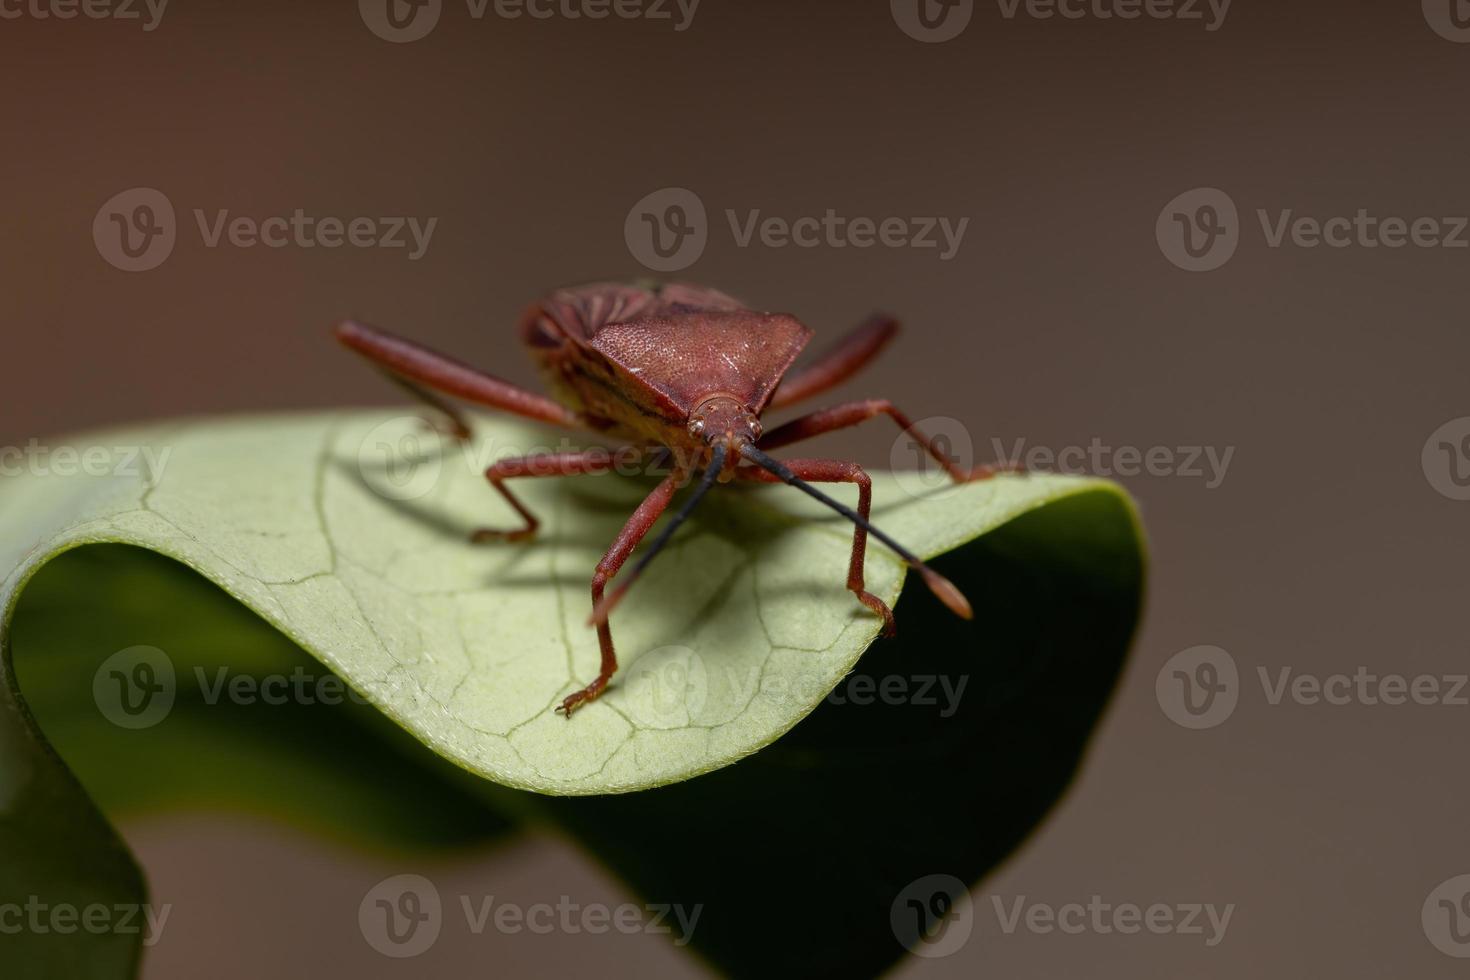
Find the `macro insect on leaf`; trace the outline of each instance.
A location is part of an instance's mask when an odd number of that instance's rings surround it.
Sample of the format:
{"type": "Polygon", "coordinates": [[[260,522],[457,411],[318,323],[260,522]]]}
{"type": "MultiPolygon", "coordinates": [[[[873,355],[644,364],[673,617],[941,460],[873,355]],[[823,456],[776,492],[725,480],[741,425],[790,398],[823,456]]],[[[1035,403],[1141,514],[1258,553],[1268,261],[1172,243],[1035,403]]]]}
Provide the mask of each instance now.
{"type": "Polygon", "coordinates": [[[597,628],[601,658],[598,677],[563,700],[557,711],[568,715],[603,692],[618,667],[608,617],[630,586],[714,484],[736,480],[789,483],[846,517],[855,525],[846,586],[894,632],[893,616],[886,604],[864,587],[864,556],[869,533],[903,557],[938,598],[957,615],[970,619],[971,607],[959,589],[869,522],[872,482],[861,467],[849,461],[813,458],[777,460],[768,451],[886,414],[958,481],[982,479],[997,471],[995,467],[960,468],[887,400],[857,400],[803,415],[765,432],[760,419],[765,410],[790,405],[838,385],[871,361],[895,335],[899,324],[888,316],[873,317],[843,337],[808,366],[787,374],[812,332],[792,315],[752,311],[722,292],[690,284],[636,285],[603,283],[558,290],[532,306],[521,320],[520,333],[550,386],[553,398],[534,393],[382,330],[349,320],[335,327],[337,340],[370,360],[407,391],[443,415],[449,434],[462,441],[472,435],[465,419],[443,395],[560,426],[591,431],[627,443],[623,450],[543,453],[500,460],[486,470],[486,478],[525,522],[518,528],[476,530],[473,541],[522,541],[534,536],[539,522],[505,484],[515,478],[582,474],[610,470],[627,452],[672,462],[669,474],[637,507],[592,574],[590,624],[597,628]],[[674,493],[700,472],[687,499],[612,592],[607,586],[671,502],[674,493]],[[847,507],[814,487],[813,483],[853,483],[859,488],[857,509],[847,507]]]}

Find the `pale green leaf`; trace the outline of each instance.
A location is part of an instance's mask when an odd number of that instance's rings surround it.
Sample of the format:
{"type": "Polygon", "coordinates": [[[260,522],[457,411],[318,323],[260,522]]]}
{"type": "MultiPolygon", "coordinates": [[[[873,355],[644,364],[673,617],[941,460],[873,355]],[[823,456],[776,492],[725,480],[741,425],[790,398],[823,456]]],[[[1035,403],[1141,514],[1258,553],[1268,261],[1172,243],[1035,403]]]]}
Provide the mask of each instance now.
{"type": "MultiPolygon", "coordinates": [[[[749,943],[771,896],[821,888],[841,900],[805,903],[782,956],[788,973],[873,973],[902,953],[888,907],[909,883],[938,869],[971,882],[1011,851],[1063,791],[1118,674],[1137,615],[1144,565],[1137,525],[1128,498],[1104,481],[1033,475],[953,487],[915,475],[875,476],[875,520],[947,573],[975,602],[976,622],[958,621],[919,588],[897,605],[900,633],[857,660],[879,624],[844,588],[851,528],[787,487],[720,487],[613,617],[622,663],[612,691],[567,721],[550,708],[596,673],[597,644],[586,624],[590,570],[652,480],[613,476],[518,481],[516,488],[546,523],[531,544],[470,545],[471,528],[511,524],[514,516],[480,476],[491,459],[528,450],[567,448],[547,431],[486,419],[471,450],[439,445],[411,418],[386,412],[196,421],[77,437],[66,445],[96,448],[137,471],[87,475],[75,456],[33,460],[36,472],[0,482],[0,892],[71,903],[142,901],[145,887],[126,850],[75,781],[111,816],[146,808],[209,805],[256,809],[372,845],[452,846],[502,837],[515,822],[548,822],[573,836],[649,899],[708,906],[692,947],[729,972],[769,971],[769,951],[749,943]],[[118,727],[95,692],[111,656],[142,643],[166,656],[176,690],[168,715],[143,728],[118,727]],[[209,699],[196,679],[223,668],[240,677],[277,677],[326,667],[345,678],[373,703],[241,705],[209,699]],[[953,703],[872,704],[850,696],[893,679],[969,686],[953,703]],[[770,743],[810,713],[804,724],[741,765],[721,767],[770,743]]],[[[0,960],[47,965],[39,975],[110,978],[130,975],[139,955],[136,936],[0,936],[0,960]]],[[[903,568],[876,543],[868,552],[869,587],[892,603],[903,568]]]]}
{"type": "MultiPolygon", "coordinates": [[[[852,667],[880,625],[844,588],[850,528],[788,488],[722,488],[613,616],[621,665],[612,690],[567,721],[552,706],[597,675],[596,633],[587,626],[590,572],[649,482],[615,475],[519,480],[514,488],[545,523],[533,542],[470,544],[467,537],[478,525],[514,526],[517,518],[480,475],[496,457],[557,445],[547,431],[482,419],[471,447],[438,441],[415,417],[364,413],[217,421],[88,436],[80,445],[141,448],[134,474],[26,476],[8,482],[0,532],[6,596],[52,554],[84,543],[121,542],[149,548],[195,568],[299,643],[419,739],[461,766],[503,785],[556,794],[618,793],[673,782],[725,765],[766,745],[806,715],[852,667]]],[[[935,555],[1052,500],[1108,486],[1094,481],[1040,474],[937,489],[912,476],[875,478],[875,520],[922,555],[935,555]]],[[[890,603],[897,599],[904,566],[876,544],[866,559],[869,588],[890,603]]]]}

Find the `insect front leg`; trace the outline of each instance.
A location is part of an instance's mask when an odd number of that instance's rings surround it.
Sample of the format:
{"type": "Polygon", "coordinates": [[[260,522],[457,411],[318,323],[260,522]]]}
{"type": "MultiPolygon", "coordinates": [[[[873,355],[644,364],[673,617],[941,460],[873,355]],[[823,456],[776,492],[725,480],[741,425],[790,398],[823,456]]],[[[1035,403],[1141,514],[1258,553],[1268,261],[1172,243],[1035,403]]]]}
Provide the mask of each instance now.
{"type": "Polygon", "coordinates": [[[875,315],[842,337],[810,364],[795,370],[782,380],[772,397],[771,407],[783,407],[830,389],[855,374],[875,358],[898,332],[899,324],[894,318],[884,315],[875,315]]]}
{"type": "MultiPolygon", "coordinates": [[[[597,566],[591,582],[592,603],[594,610],[603,599],[606,584],[617,572],[667,507],[676,490],[687,478],[687,473],[681,470],[669,475],[640,503],[597,566]]],[[[567,696],[556,710],[569,718],[577,708],[601,695],[618,666],[609,624],[604,618],[597,626],[601,660],[598,677],[584,688],[567,696]]]]}
{"type": "Polygon", "coordinates": [[[886,415],[921,446],[957,482],[966,482],[988,478],[1002,472],[1020,472],[1024,467],[1014,463],[981,465],[966,470],[956,464],[934,440],[924,435],[907,415],[898,410],[891,402],[880,398],[847,403],[815,411],[783,424],[768,432],[758,441],[759,448],[768,449],[788,445],[832,431],[853,426],[880,415],[886,415]]]}
{"type": "Polygon", "coordinates": [[[516,478],[578,475],[606,471],[627,460],[629,452],[641,456],[642,451],[633,446],[615,450],[600,448],[574,452],[536,454],[499,460],[484,472],[488,480],[525,522],[524,527],[512,529],[479,529],[472,534],[471,540],[477,543],[494,540],[518,541],[531,538],[539,526],[539,520],[504,484],[505,480],[516,478]]]}
{"type": "MultiPolygon", "coordinates": [[[[870,519],[871,495],[871,478],[858,464],[845,461],[825,459],[796,459],[783,462],[796,476],[811,483],[827,483],[844,482],[857,484],[859,495],[857,511],[865,521],[870,519]]],[[[890,637],[896,631],[892,610],[879,598],[866,590],[864,572],[867,532],[864,527],[855,524],[848,574],[847,586],[863,604],[883,618],[883,634],[890,637]]],[[[758,467],[741,465],[736,472],[738,479],[774,483],[782,482],[778,476],[758,467]]]]}

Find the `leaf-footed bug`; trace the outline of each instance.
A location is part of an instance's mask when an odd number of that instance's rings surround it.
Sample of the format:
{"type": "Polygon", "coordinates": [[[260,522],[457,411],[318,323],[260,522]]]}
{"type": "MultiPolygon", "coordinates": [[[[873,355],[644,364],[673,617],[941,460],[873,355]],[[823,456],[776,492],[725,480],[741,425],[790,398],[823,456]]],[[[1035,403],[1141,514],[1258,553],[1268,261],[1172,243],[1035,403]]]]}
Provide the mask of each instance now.
{"type": "MultiPolygon", "coordinates": [[[[887,400],[858,401],[812,412],[765,432],[759,419],[766,409],[790,405],[838,385],[871,361],[895,335],[899,324],[886,315],[868,319],[806,367],[788,373],[812,332],[791,315],[752,311],[722,292],[690,284],[634,285],[603,283],[558,290],[530,307],[519,330],[555,396],[549,399],[384,331],[352,321],[337,325],[334,336],[446,418],[449,433],[462,441],[471,435],[466,420],[442,395],[508,411],[531,419],[623,440],[642,453],[666,452],[675,461],[671,472],[636,509],[597,566],[591,582],[592,624],[597,628],[601,655],[598,677],[564,699],[556,711],[568,715],[603,692],[618,666],[607,616],[712,485],[735,480],[790,483],[854,523],[847,587],[893,631],[893,616],[886,603],[865,589],[863,569],[867,535],[872,534],[904,559],[948,608],[965,619],[973,616],[969,603],[954,585],[869,522],[872,482],[858,464],[832,459],[777,460],[765,452],[884,414],[919,443],[956,482],[983,479],[1008,466],[961,469],[887,400]],[[676,490],[701,469],[701,476],[684,504],[615,589],[606,594],[606,586],[668,506],[676,490]],[[856,511],[834,500],[811,483],[856,483],[859,493],[856,511]]],[[[597,451],[537,454],[500,460],[485,471],[488,480],[525,522],[520,528],[475,531],[474,541],[529,539],[539,521],[504,485],[516,477],[583,474],[611,469],[620,454],[597,451]]]]}

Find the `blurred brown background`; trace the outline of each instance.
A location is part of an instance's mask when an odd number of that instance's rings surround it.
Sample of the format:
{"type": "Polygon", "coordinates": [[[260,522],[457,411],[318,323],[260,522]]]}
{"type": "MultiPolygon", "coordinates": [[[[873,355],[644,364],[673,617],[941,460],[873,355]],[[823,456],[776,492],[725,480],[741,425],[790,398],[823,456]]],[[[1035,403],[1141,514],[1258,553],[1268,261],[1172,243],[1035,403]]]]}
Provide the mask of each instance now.
{"type": "MultiPolygon", "coordinates": [[[[550,285],[647,274],[623,238],[630,208],[661,187],[690,188],[709,210],[708,248],[681,276],[721,287],[760,307],[794,311],[827,338],[879,307],[902,314],[908,329],[889,356],[839,394],[887,396],[914,415],[958,419],[984,458],[1003,445],[1234,448],[1220,485],[1180,474],[1124,478],[1141,505],[1155,552],[1147,618],[1129,670],[1074,790],[1023,850],[975,893],[975,934],[956,955],[901,964],[902,976],[1452,976],[1464,968],[1427,938],[1420,910],[1438,883],[1470,870],[1460,751],[1470,706],[1270,703],[1256,673],[1452,675],[1466,670],[1462,591],[1469,505],[1444,494],[1420,454],[1440,424],[1466,415],[1470,248],[1270,245],[1256,214],[1445,218],[1470,214],[1462,97],[1470,77],[1470,43],[1453,42],[1452,0],[1387,4],[1237,0],[1222,21],[1202,2],[1198,18],[1037,17],[982,1],[957,38],[925,44],[902,31],[887,2],[701,2],[686,31],[667,20],[472,17],[463,0],[445,0],[439,22],[422,40],[391,44],[372,33],[355,4],[172,2],[153,31],[141,20],[37,17],[33,0],[0,19],[0,181],[5,203],[0,269],[6,375],[0,446],[103,424],[181,414],[395,402],[395,393],[327,340],[330,323],[351,314],[406,332],[522,383],[534,378],[511,329],[522,306],[550,285]],[[1202,936],[1003,932],[990,900],[1235,904],[1224,941],[1207,948],[1202,936]],[[945,262],[936,249],[739,246],[723,214],[968,217],[959,253],[945,262]],[[206,247],[191,212],[439,219],[427,249],[206,247]],[[1240,669],[1239,706],[1217,727],[1187,731],[1162,712],[1154,682],[1171,655],[1202,643],[1227,649],[1240,669]],[[98,254],[92,223],[105,201],[136,186],[161,190],[178,214],[175,249],[151,272],[121,272],[98,254]],[[1215,272],[1181,271],[1156,242],[1155,224],[1170,199],[1200,186],[1222,189],[1239,209],[1237,251],[1215,272]]],[[[398,867],[240,818],[177,818],[128,828],[172,920],[147,977],[474,976],[593,968],[605,978],[701,972],[657,937],[452,936],[431,965],[377,957],[354,928],[357,897],[398,867]]],[[[435,872],[442,889],[495,893],[516,900],[626,901],[615,882],[563,844],[546,841],[435,872]]],[[[881,420],[823,444],[885,467],[894,432],[881,420]]]]}

